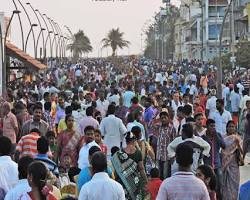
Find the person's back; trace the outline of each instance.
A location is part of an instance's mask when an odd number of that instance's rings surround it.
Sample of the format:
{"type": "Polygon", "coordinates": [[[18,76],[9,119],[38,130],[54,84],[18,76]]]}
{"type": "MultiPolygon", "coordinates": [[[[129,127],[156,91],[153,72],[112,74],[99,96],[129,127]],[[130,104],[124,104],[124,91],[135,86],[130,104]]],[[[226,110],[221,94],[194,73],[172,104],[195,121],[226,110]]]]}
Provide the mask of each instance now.
{"type": "Polygon", "coordinates": [[[125,194],[123,189],[121,185],[117,182],[111,179],[106,172],[104,172],[107,167],[107,161],[105,155],[101,152],[95,152],[91,160],[91,162],[94,174],[91,180],[82,187],[79,195],[79,199],[84,200],[101,200],[105,199],[110,200],[125,200],[125,194]]]}

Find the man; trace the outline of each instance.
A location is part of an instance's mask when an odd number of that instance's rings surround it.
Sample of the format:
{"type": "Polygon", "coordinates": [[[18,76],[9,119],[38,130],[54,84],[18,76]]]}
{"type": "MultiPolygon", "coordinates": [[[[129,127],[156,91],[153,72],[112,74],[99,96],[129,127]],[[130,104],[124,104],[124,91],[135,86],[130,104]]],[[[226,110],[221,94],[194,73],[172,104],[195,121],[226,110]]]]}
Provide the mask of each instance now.
{"type": "Polygon", "coordinates": [[[206,134],[206,128],[203,127],[204,114],[202,113],[197,113],[194,117],[195,122],[194,131],[194,135],[202,137],[200,136],[202,136],[206,134]]]}
{"type": "Polygon", "coordinates": [[[132,91],[132,87],[133,86],[129,85],[128,84],[127,89],[124,93],[123,96],[123,103],[125,104],[122,104],[128,108],[131,106],[131,100],[135,95],[136,94],[132,91]]]}
{"type": "Polygon", "coordinates": [[[208,116],[212,113],[216,111],[216,99],[217,101],[216,94],[216,90],[214,89],[211,90],[210,99],[209,97],[206,103],[206,116],[208,116]]]}
{"type": "Polygon", "coordinates": [[[7,192],[15,186],[18,182],[18,167],[16,162],[12,161],[11,156],[12,144],[10,139],[4,136],[3,136],[1,137],[0,138],[0,189],[2,189],[6,192],[7,192]]]}
{"type": "Polygon", "coordinates": [[[222,92],[222,97],[224,100],[224,105],[227,110],[228,106],[228,105],[230,101],[230,92],[229,83],[227,82],[222,92]]]}
{"type": "Polygon", "coordinates": [[[10,105],[8,102],[5,102],[3,105],[2,109],[4,117],[3,120],[3,136],[5,136],[9,138],[14,146],[13,147],[16,145],[16,139],[18,132],[18,124],[16,116],[11,112],[10,105]]]}
{"type": "Polygon", "coordinates": [[[183,111],[183,106],[179,106],[177,109],[177,111],[176,115],[175,115],[173,120],[173,124],[176,130],[177,135],[180,136],[181,134],[182,125],[186,124],[185,123],[185,117],[183,111]]]}
{"type": "Polygon", "coordinates": [[[84,131],[85,127],[90,126],[94,127],[96,130],[99,126],[99,122],[95,119],[93,117],[94,110],[92,106],[91,106],[87,108],[86,111],[86,116],[81,120],[80,121],[78,125],[79,125],[79,133],[83,135],[84,135],[84,131]]]}
{"type": "Polygon", "coordinates": [[[94,130],[95,130],[94,127],[90,126],[87,126],[84,130],[84,139],[85,143],[81,148],[79,154],[78,164],[78,168],[82,169],[86,167],[89,167],[89,162],[88,157],[89,149],[93,146],[98,146],[100,148],[98,144],[96,143],[94,139],[95,139],[94,130]]]}
{"type": "Polygon", "coordinates": [[[49,127],[49,130],[53,130],[54,125],[54,121],[51,114],[51,102],[45,102],[44,104],[44,108],[43,117],[42,117],[44,121],[48,123],[49,127]]]}
{"type": "Polygon", "coordinates": [[[65,118],[66,115],[65,110],[65,100],[63,96],[61,94],[58,99],[58,104],[56,108],[55,122],[56,128],[59,126],[59,123],[61,119],[65,118]]]}
{"type": "Polygon", "coordinates": [[[40,101],[42,104],[42,105],[44,109],[44,105],[46,102],[50,102],[50,93],[49,92],[45,92],[43,95],[43,99],[40,101]]]}
{"type": "Polygon", "coordinates": [[[180,105],[181,107],[182,105],[182,104],[180,100],[180,95],[178,91],[177,91],[175,92],[174,92],[173,96],[173,100],[171,102],[171,107],[174,113],[175,115],[177,111],[177,109],[180,105]]]}
{"type": "Polygon", "coordinates": [[[170,170],[171,165],[168,158],[167,147],[174,139],[176,137],[176,133],[175,129],[171,123],[170,125],[170,121],[169,116],[167,112],[161,112],[160,115],[161,124],[157,128],[157,132],[156,132],[158,136],[157,145],[157,152],[156,157],[158,164],[160,173],[160,177],[162,180],[171,175],[171,168],[170,170]]]}
{"type": "Polygon", "coordinates": [[[243,96],[240,101],[240,105],[239,108],[240,106],[240,111],[243,111],[246,107],[246,101],[250,99],[250,95],[249,97],[248,92],[247,90],[243,90],[242,94],[243,96]]]}
{"type": "Polygon", "coordinates": [[[31,119],[25,122],[22,128],[22,135],[26,135],[30,133],[32,129],[36,128],[37,129],[38,129],[42,136],[45,136],[48,130],[49,126],[45,121],[41,119],[42,115],[42,108],[41,106],[36,104],[33,109],[33,119],[31,119]]]}
{"type": "Polygon", "coordinates": [[[111,179],[105,171],[106,171],[107,167],[107,160],[105,156],[102,152],[97,152],[93,154],[91,161],[93,177],[92,178],[89,182],[82,186],[81,191],[80,189],[79,199],[84,200],[101,200],[105,199],[110,200],[125,200],[125,194],[123,189],[121,185],[117,182],[111,179]]]}
{"type": "Polygon", "coordinates": [[[43,136],[37,140],[37,150],[38,154],[35,156],[35,160],[38,160],[43,162],[48,168],[52,173],[58,177],[59,175],[59,171],[56,163],[53,161],[48,157],[49,145],[49,141],[43,136]]]}
{"type": "Polygon", "coordinates": [[[226,134],[226,125],[229,120],[232,120],[231,113],[224,109],[224,100],[222,99],[217,99],[216,102],[216,106],[217,110],[209,114],[209,119],[213,119],[215,121],[216,131],[221,134],[221,135],[223,138],[226,134]]]}
{"type": "Polygon", "coordinates": [[[106,98],[105,100],[105,95],[104,91],[100,91],[99,94],[99,98],[96,102],[97,107],[96,108],[97,110],[101,112],[102,117],[103,119],[106,115],[108,109],[109,103],[109,102],[106,98]]]}
{"type": "Polygon", "coordinates": [[[15,187],[10,190],[9,190],[4,199],[5,200],[18,200],[20,196],[24,193],[29,192],[31,191],[31,187],[29,185],[27,178],[27,170],[29,165],[34,161],[33,158],[29,157],[30,156],[27,156],[23,157],[19,160],[18,165],[19,180],[15,187]]]}
{"type": "Polygon", "coordinates": [[[121,147],[121,143],[123,142],[124,136],[124,135],[127,131],[127,130],[121,119],[117,117],[114,115],[115,111],[116,110],[115,105],[111,104],[108,108],[108,117],[106,117],[101,121],[100,126],[100,130],[102,134],[103,137],[104,135],[104,144],[107,145],[108,150],[107,152],[107,156],[110,157],[111,153],[111,148],[114,146],[121,147]]]}
{"type": "Polygon", "coordinates": [[[231,107],[232,111],[231,109],[232,114],[233,118],[232,116],[234,122],[236,125],[236,127],[238,123],[238,119],[240,108],[240,103],[241,97],[239,93],[239,89],[238,87],[234,87],[234,91],[232,91],[230,97],[231,103],[231,107]]]}
{"type": "Polygon", "coordinates": [[[33,158],[36,156],[37,152],[37,140],[40,138],[41,134],[39,130],[35,128],[33,129],[32,129],[30,133],[22,137],[19,141],[16,148],[16,154],[15,156],[17,161],[20,157],[26,156],[29,156],[33,158]]]}
{"type": "Polygon", "coordinates": [[[207,158],[207,156],[204,156],[204,163],[211,166],[214,170],[217,177],[217,195],[219,199],[221,198],[221,194],[220,189],[222,181],[221,161],[221,157],[220,152],[222,147],[223,150],[225,148],[225,144],[224,140],[221,135],[222,134],[217,133],[215,127],[216,122],[214,120],[210,119],[208,119],[206,123],[207,127],[207,129],[206,134],[201,137],[210,144],[211,149],[210,154],[207,158]]]}
{"type": "Polygon", "coordinates": [[[164,180],[160,187],[156,200],[174,200],[178,199],[189,200],[210,200],[210,198],[206,187],[204,183],[193,174],[191,170],[191,166],[193,162],[193,150],[188,144],[182,143],[177,146],[176,151],[176,161],[178,164],[178,172],[174,173],[173,176],[164,180]]]}

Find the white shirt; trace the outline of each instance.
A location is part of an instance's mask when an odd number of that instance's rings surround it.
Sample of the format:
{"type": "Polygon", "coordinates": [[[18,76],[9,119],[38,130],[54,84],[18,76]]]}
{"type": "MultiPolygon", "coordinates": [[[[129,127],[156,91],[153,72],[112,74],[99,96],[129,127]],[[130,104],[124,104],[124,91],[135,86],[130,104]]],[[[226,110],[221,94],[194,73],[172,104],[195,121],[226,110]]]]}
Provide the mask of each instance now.
{"type": "Polygon", "coordinates": [[[215,112],[210,113],[209,118],[214,120],[215,121],[216,131],[222,135],[224,137],[226,134],[226,126],[229,120],[233,120],[232,119],[231,113],[224,109],[224,111],[221,115],[217,109],[215,112]]]}
{"type": "Polygon", "coordinates": [[[242,110],[246,108],[246,101],[249,100],[250,100],[250,97],[248,95],[244,95],[242,99],[241,97],[240,104],[240,106],[239,106],[241,110],[242,110]]]}
{"type": "Polygon", "coordinates": [[[224,104],[226,108],[227,105],[227,100],[229,100],[230,92],[230,91],[229,87],[225,87],[223,90],[222,95],[223,100],[224,98],[224,104]]]}
{"type": "Polygon", "coordinates": [[[28,181],[27,179],[22,179],[20,180],[19,180],[16,186],[9,191],[6,195],[4,200],[18,200],[19,197],[24,193],[30,192],[31,191],[31,187],[29,186],[28,181]]]}
{"type": "Polygon", "coordinates": [[[109,178],[108,174],[104,172],[100,172],[95,174],[94,175],[90,181],[82,186],[79,196],[79,200],[125,200],[125,194],[121,184],[109,178]]]}
{"type": "Polygon", "coordinates": [[[178,102],[178,105],[176,104],[174,100],[172,100],[171,103],[172,110],[175,112],[175,115],[179,106],[182,106],[182,104],[179,100],[178,102]]]}
{"type": "Polygon", "coordinates": [[[78,164],[78,168],[82,169],[86,167],[89,167],[90,166],[88,158],[89,153],[89,149],[93,146],[95,146],[99,147],[99,145],[94,141],[91,142],[87,144],[84,144],[81,148],[79,154],[78,164]]]}
{"type": "Polygon", "coordinates": [[[236,87],[237,86],[238,89],[239,87],[239,94],[242,95],[242,91],[244,90],[244,86],[240,83],[237,83],[236,87]]]}
{"type": "Polygon", "coordinates": [[[13,161],[12,161],[10,156],[0,156],[0,188],[4,189],[7,192],[15,186],[18,182],[18,164],[13,161]]]}
{"type": "Polygon", "coordinates": [[[116,104],[117,107],[119,104],[120,97],[119,94],[113,94],[112,97],[110,93],[107,98],[110,104],[113,102],[116,104]]]}
{"type": "Polygon", "coordinates": [[[104,118],[107,112],[109,104],[109,101],[105,99],[104,101],[101,101],[99,98],[96,102],[97,106],[96,109],[101,112],[102,118],[104,118]]]}
{"type": "Polygon", "coordinates": [[[108,117],[106,117],[101,121],[100,126],[100,130],[102,134],[104,137],[104,144],[108,145],[107,146],[107,155],[111,155],[111,148],[114,146],[120,147],[122,140],[123,142],[124,135],[127,131],[126,127],[125,126],[120,118],[115,117],[115,115],[108,115],[108,117]]]}
{"type": "Polygon", "coordinates": [[[197,87],[193,84],[192,84],[190,88],[190,95],[197,95],[198,93],[197,87]]]}
{"type": "Polygon", "coordinates": [[[214,96],[210,97],[207,101],[206,105],[206,109],[209,110],[209,114],[215,112],[216,110],[216,102],[217,98],[214,96]]]}

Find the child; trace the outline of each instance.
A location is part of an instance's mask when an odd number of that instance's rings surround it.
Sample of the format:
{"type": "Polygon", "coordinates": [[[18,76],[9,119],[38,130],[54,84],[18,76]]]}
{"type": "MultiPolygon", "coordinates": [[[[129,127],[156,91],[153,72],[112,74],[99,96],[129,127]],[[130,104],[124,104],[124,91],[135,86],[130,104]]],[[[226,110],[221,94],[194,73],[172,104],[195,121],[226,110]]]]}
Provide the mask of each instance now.
{"type": "Polygon", "coordinates": [[[196,176],[202,180],[205,184],[207,187],[207,191],[208,189],[209,195],[211,200],[216,200],[216,191],[215,193],[216,185],[216,176],[213,170],[210,166],[206,165],[202,165],[197,168],[196,176]]]}
{"type": "Polygon", "coordinates": [[[159,170],[156,168],[152,168],[150,172],[150,177],[151,177],[146,187],[148,192],[150,193],[151,197],[152,200],[155,200],[159,190],[160,186],[162,182],[162,181],[159,177],[159,170]]]}
{"type": "Polygon", "coordinates": [[[96,129],[95,132],[95,141],[100,147],[102,152],[106,155],[107,155],[107,146],[104,144],[103,144],[100,130],[98,129],[96,129]]]}
{"type": "Polygon", "coordinates": [[[56,160],[54,159],[55,157],[55,152],[57,152],[57,147],[56,143],[55,132],[53,131],[48,131],[46,135],[47,140],[48,138],[49,143],[49,147],[50,151],[48,151],[52,154],[51,157],[52,160],[56,160]]]}

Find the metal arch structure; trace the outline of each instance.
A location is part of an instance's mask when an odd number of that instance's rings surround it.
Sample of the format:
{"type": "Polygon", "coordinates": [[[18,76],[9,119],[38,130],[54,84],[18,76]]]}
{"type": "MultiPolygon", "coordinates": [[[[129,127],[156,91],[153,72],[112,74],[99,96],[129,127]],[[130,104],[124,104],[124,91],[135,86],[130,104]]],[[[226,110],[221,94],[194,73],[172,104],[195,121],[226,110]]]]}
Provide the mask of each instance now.
{"type": "MultiPolygon", "coordinates": [[[[55,42],[56,44],[56,38],[57,34],[56,33],[53,25],[51,21],[50,22],[51,19],[45,14],[44,14],[46,17],[51,27],[54,34],[54,37],[52,41],[52,49],[53,51],[54,43],[55,42]]],[[[57,43],[56,45],[56,51],[55,54],[57,58],[57,43]]],[[[52,56],[53,58],[53,53],[52,56]]]]}

